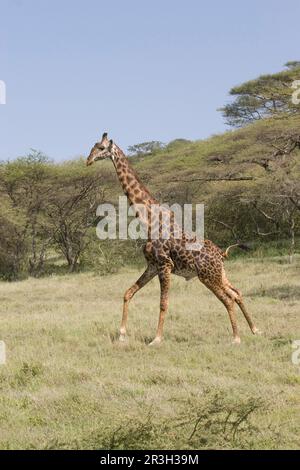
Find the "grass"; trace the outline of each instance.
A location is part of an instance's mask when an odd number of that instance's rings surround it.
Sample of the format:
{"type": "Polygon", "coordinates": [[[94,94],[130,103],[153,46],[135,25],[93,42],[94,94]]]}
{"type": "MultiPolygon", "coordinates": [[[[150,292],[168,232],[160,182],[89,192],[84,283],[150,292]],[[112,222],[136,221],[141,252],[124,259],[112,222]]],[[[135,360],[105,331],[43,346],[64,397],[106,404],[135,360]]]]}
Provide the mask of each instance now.
{"type": "Polygon", "coordinates": [[[154,280],[135,296],[130,306],[129,327],[130,336],[126,345],[116,342],[121,313],[123,291],[138,277],[139,272],[132,268],[103,277],[87,273],[28,280],[14,283],[0,283],[1,307],[1,338],[6,342],[7,363],[0,366],[0,449],[70,448],[89,449],[196,449],[209,448],[276,449],[299,448],[300,410],[300,368],[291,363],[292,341],[300,338],[299,256],[293,265],[274,260],[242,259],[225,262],[229,277],[244,293],[245,299],[263,335],[259,337],[252,336],[241,313],[237,311],[242,341],[240,346],[232,345],[230,326],[226,311],[216,298],[196,280],[188,282],[176,277],[172,279],[170,310],[165,325],[165,342],[158,348],[151,348],[146,345],[154,335],[158,316],[159,294],[158,281],[154,280]]]}

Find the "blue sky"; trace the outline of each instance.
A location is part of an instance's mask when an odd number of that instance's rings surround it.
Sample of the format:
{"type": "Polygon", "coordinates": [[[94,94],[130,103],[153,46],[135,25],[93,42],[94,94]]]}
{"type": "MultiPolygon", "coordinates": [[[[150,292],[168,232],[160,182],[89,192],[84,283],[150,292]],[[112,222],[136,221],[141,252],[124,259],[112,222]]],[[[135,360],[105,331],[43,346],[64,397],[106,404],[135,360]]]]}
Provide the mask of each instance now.
{"type": "Polygon", "coordinates": [[[91,146],[105,129],[124,150],[131,144],[149,140],[169,141],[176,138],[200,139],[221,132],[226,128],[217,109],[229,100],[228,92],[231,87],[260,74],[279,71],[288,60],[300,60],[299,16],[300,4],[299,0],[253,0],[247,3],[236,0],[218,1],[184,0],[97,0],[0,0],[0,79],[7,83],[7,105],[0,105],[0,160],[26,154],[30,148],[41,150],[54,159],[61,160],[87,154],[91,146]]]}

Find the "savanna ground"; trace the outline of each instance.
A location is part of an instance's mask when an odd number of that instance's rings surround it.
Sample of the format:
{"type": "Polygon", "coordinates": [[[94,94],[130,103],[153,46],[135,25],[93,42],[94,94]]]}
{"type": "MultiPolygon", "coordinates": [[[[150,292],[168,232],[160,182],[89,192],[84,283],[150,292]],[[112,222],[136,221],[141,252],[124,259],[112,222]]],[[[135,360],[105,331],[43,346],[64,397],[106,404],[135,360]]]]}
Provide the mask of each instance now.
{"type": "Polygon", "coordinates": [[[273,448],[299,448],[300,410],[300,367],[291,363],[292,341],[300,338],[300,257],[291,265],[282,257],[267,259],[235,259],[225,263],[231,281],[244,292],[245,299],[263,335],[258,337],[252,336],[241,313],[237,311],[242,341],[241,346],[231,345],[231,329],[226,311],[217,299],[196,280],[188,282],[174,276],[172,280],[170,311],[165,323],[165,342],[158,348],[147,347],[147,343],[153,338],[158,317],[159,291],[158,281],[154,280],[135,296],[130,306],[129,327],[130,336],[126,345],[116,342],[121,313],[123,291],[135,281],[139,273],[136,269],[126,269],[119,273],[101,277],[88,273],[33,279],[12,283],[0,283],[1,309],[1,339],[5,340],[7,351],[7,364],[0,366],[0,448],[5,449],[69,448],[90,449],[132,449],[273,448]]]}

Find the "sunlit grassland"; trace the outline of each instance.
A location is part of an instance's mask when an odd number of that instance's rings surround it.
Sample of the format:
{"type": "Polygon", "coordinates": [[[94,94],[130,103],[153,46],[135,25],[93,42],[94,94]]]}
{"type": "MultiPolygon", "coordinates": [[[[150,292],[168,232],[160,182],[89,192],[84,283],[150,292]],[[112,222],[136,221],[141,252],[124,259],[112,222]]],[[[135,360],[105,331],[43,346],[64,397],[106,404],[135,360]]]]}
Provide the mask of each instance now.
{"type": "Polygon", "coordinates": [[[140,272],[132,268],[119,273],[101,277],[90,273],[34,279],[13,283],[0,283],[1,308],[0,315],[0,338],[6,342],[7,363],[0,366],[0,448],[161,448],[300,448],[300,367],[291,363],[292,341],[300,338],[300,257],[291,265],[280,258],[266,260],[248,258],[226,262],[229,279],[243,291],[246,302],[263,334],[258,337],[253,337],[241,313],[237,311],[242,342],[241,346],[231,345],[231,329],[227,314],[222,304],[196,280],[188,282],[173,276],[169,311],[165,326],[165,340],[159,348],[152,348],[147,345],[154,336],[158,317],[159,291],[158,281],[154,280],[135,296],[130,306],[128,343],[120,345],[116,339],[121,316],[123,292],[136,280],[140,272]]]}

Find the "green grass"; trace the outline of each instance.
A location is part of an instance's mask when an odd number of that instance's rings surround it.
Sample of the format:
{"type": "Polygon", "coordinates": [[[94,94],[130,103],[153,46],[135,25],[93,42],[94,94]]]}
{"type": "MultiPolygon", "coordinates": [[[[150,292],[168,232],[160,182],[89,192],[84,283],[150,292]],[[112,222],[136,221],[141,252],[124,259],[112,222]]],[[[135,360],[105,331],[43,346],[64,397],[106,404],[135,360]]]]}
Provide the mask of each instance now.
{"type": "Polygon", "coordinates": [[[14,283],[0,283],[1,307],[1,339],[5,340],[7,349],[7,364],[0,366],[0,449],[72,448],[157,449],[245,448],[274,449],[299,448],[300,410],[300,368],[291,363],[292,341],[300,338],[299,256],[293,265],[274,260],[242,259],[226,262],[227,272],[233,283],[243,291],[246,302],[263,334],[260,338],[252,336],[241,313],[237,312],[242,342],[241,346],[231,345],[231,330],[226,311],[216,298],[196,280],[188,282],[176,277],[172,278],[170,310],[165,325],[165,340],[159,348],[152,348],[147,345],[154,335],[158,316],[159,294],[158,281],[154,280],[135,296],[130,306],[128,343],[120,345],[116,340],[121,314],[123,291],[136,280],[139,272],[133,268],[102,277],[87,273],[28,280],[14,283]]]}

